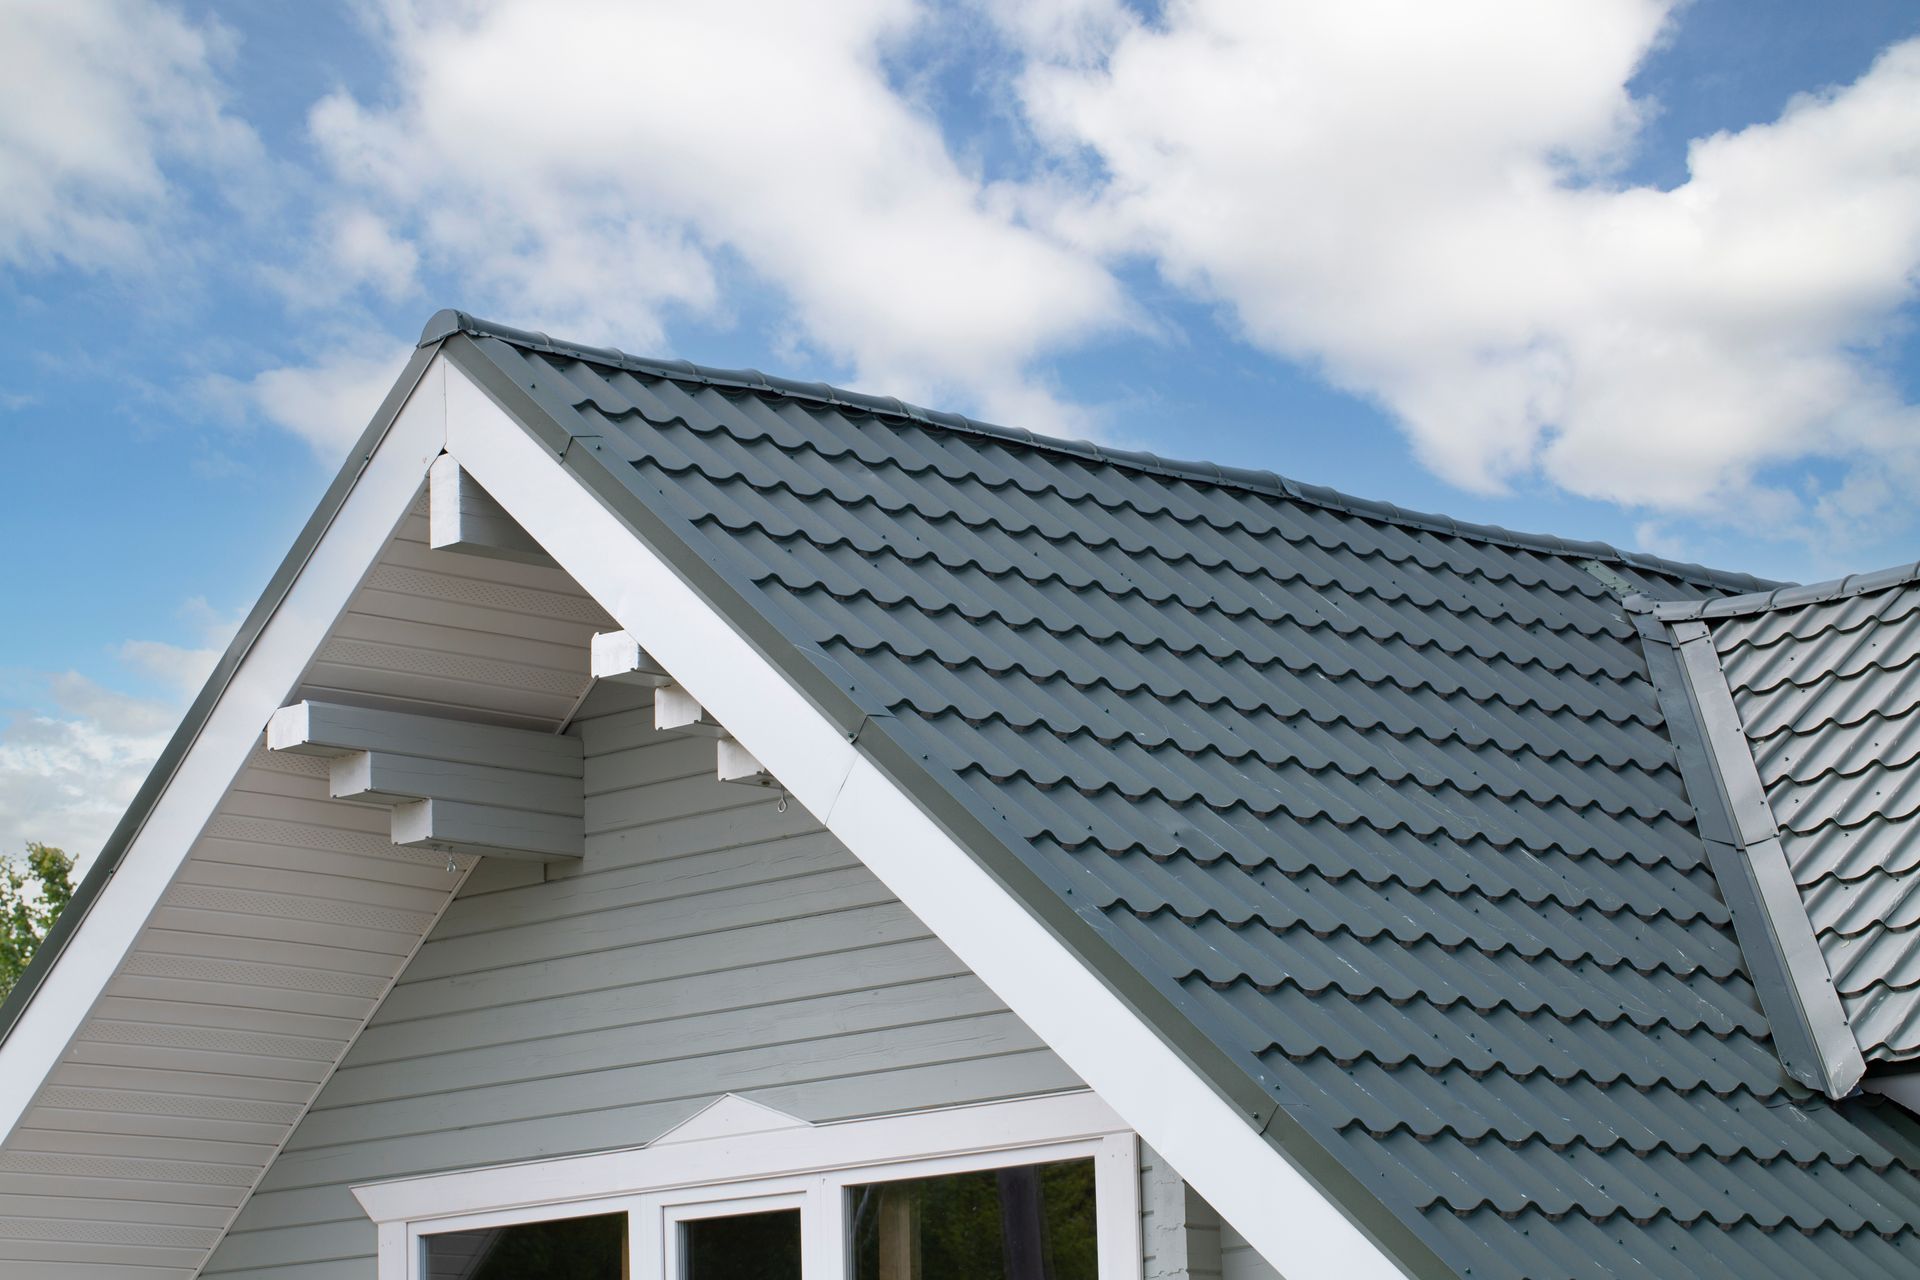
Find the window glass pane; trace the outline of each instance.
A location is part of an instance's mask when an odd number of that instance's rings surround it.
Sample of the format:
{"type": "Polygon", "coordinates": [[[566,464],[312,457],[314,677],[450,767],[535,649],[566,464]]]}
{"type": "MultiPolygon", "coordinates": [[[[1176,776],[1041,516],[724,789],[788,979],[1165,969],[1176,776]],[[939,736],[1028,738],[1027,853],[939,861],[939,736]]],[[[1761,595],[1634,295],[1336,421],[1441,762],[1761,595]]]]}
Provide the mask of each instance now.
{"type": "Polygon", "coordinates": [[[851,1187],[849,1210],[850,1250],[855,1280],[1097,1280],[1097,1262],[1094,1164],[1090,1159],[851,1187]]]}
{"type": "Polygon", "coordinates": [[[681,1223],[685,1280],[801,1280],[801,1215],[797,1209],[690,1220],[681,1223]]]}
{"type": "Polygon", "coordinates": [[[426,1235],[426,1280],[623,1280],[627,1273],[627,1216],[622,1213],[426,1235]]]}

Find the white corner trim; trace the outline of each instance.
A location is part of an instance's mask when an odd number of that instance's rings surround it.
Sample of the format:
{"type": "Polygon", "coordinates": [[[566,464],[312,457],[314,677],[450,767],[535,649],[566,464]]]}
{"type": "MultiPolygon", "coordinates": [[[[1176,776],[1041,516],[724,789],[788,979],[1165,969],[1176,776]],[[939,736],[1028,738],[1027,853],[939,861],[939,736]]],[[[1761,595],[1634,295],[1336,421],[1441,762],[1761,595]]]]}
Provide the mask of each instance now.
{"type": "Polygon", "coordinates": [[[0,1135],[9,1137],[119,967],[275,711],[285,702],[394,529],[403,521],[444,442],[446,364],[437,357],[423,374],[280,603],[243,659],[113,874],[0,1049],[0,1135]]]}
{"type": "Polygon", "coordinates": [[[1039,923],[1016,904],[960,846],[871,764],[745,639],[556,462],[556,458],[456,367],[448,375],[448,449],[475,478],[686,691],[839,839],[1267,1259],[1291,1280],[1391,1280],[1404,1274],[1386,1255],[1039,923]]]}

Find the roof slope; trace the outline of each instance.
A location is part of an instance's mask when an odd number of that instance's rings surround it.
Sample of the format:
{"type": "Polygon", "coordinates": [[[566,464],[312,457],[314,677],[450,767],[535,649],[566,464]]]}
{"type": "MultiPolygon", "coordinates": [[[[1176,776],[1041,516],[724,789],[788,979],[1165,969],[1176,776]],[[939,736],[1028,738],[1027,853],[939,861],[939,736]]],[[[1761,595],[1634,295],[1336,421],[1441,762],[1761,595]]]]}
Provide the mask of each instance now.
{"type": "Polygon", "coordinates": [[[918,775],[1055,899],[1029,908],[1120,958],[1110,984],[1144,983],[1172,1014],[1160,1028],[1231,1096],[1268,1099],[1268,1132],[1306,1164],[1319,1146],[1453,1269],[1472,1276],[1910,1276],[1920,1253],[1920,1123],[1874,1098],[1830,1104],[1784,1077],[1705,854],[1635,630],[1599,577],[1662,597],[1752,585],[1598,549],[1402,516],[1268,478],[1218,474],[1039,441],[839,393],[580,349],[442,314],[427,337],[467,330],[450,355],[572,435],[619,454],[663,553],[749,608],[774,659],[804,665],[860,710],[859,741],[918,775]]]}
{"type": "Polygon", "coordinates": [[[1903,1061],[1920,1055],[1920,565],[1828,585],[1726,599],[1700,615],[1707,623],[1791,871],[1859,1047],[1869,1061],[1903,1061]]]}

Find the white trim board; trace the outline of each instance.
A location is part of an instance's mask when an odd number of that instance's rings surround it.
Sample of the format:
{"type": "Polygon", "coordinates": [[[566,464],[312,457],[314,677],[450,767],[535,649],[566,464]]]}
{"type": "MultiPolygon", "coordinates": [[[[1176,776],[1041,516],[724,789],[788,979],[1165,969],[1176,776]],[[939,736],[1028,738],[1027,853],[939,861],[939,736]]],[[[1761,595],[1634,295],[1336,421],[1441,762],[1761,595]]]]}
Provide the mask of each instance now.
{"type": "Polygon", "coordinates": [[[958,1155],[1000,1156],[1004,1153],[1132,1133],[1122,1118],[1090,1091],[1069,1093],[815,1125],[730,1095],[641,1147],[387,1180],[353,1187],[351,1192],[374,1223],[435,1222],[438,1230],[473,1217],[600,1202],[608,1197],[661,1190],[714,1188],[739,1181],[809,1174],[826,1170],[931,1161],[958,1155]],[[687,1136],[683,1132],[718,1112],[734,1114],[687,1136]],[[768,1117],[756,1126],[739,1117],[743,1107],[768,1117]]]}
{"type": "Polygon", "coordinates": [[[1384,1280],[1404,1274],[1397,1265],[1046,929],[1013,900],[917,803],[883,775],[742,635],[558,463],[556,456],[454,365],[447,376],[447,448],[499,504],[681,685],[882,881],[1262,1254],[1292,1280],[1384,1280]]]}
{"type": "Polygon", "coordinates": [[[377,1227],[380,1280],[420,1280],[423,1235],[619,1211],[628,1212],[635,1275],[674,1275],[675,1224],[695,1218],[789,1207],[805,1214],[803,1245],[807,1274],[818,1278],[848,1274],[842,1218],[848,1186],[1089,1157],[1095,1162],[1099,1273],[1103,1280],[1142,1280],[1139,1143],[1121,1118],[1090,1092],[1079,1092],[814,1125],[730,1095],[644,1147],[358,1185],[351,1191],[377,1227]]]}
{"type": "Polygon", "coordinates": [[[87,1019],[102,991],[119,968],[274,713],[294,691],[321,644],[413,503],[445,439],[445,390],[449,366],[440,356],[429,365],[353,485],[340,509],[238,668],[103,890],[0,1048],[0,1134],[9,1137],[87,1019]]]}

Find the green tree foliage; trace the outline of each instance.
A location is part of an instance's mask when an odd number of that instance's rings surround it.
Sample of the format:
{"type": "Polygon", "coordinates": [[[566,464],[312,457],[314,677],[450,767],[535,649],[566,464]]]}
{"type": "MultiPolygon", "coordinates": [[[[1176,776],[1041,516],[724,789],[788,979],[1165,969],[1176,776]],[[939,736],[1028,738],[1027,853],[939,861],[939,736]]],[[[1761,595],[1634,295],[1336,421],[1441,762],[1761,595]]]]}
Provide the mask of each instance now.
{"type": "Polygon", "coordinates": [[[1095,1280],[1098,1269],[1095,1163],[1088,1159],[1013,1169],[988,1170],[851,1188],[851,1242],[854,1280],[888,1280],[889,1268],[882,1265],[882,1201],[890,1197],[906,1198],[912,1205],[902,1220],[913,1235],[912,1262],[900,1280],[1095,1280]],[[1026,1231],[1025,1247],[1009,1247],[1010,1237],[1026,1231]]]}
{"type": "Polygon", "coordinates": [[[62,849],[29,841],[24,858],[0,858],[0,997],[10,990],[25,969],[53,923],[71,899],[73,861],[62,849]]]}

